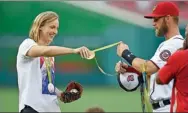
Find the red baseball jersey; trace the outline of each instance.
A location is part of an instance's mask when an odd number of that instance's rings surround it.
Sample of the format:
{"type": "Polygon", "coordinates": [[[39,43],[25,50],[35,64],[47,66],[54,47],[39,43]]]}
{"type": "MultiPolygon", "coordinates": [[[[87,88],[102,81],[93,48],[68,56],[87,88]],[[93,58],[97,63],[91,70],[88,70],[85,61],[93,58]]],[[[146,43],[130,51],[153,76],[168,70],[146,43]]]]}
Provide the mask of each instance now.
{"type": "Polygon", "coordinates": [[[176,52],[170,57],[169,58],[167,64],[162,68],[159,71],[158,75],[160,80],[163,84],[168,84],[174,77],[174,83],[172,93],[171,103],[171,107],[170,111],[173,112],[188,112],[188,50],[180,50],[176,52]]]}

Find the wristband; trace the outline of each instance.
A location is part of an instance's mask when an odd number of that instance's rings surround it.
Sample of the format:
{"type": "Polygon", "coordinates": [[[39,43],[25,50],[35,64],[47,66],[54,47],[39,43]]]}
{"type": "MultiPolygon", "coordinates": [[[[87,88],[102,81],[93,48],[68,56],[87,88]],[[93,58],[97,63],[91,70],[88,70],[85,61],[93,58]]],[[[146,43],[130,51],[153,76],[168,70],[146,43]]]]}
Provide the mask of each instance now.
{"type": "Polygon", "coordinates": [[[136,57],[137,56],[133,55],[134,54],[127,49],[122,52],[122,56],[131,66],[133,61],[136,57]]]}

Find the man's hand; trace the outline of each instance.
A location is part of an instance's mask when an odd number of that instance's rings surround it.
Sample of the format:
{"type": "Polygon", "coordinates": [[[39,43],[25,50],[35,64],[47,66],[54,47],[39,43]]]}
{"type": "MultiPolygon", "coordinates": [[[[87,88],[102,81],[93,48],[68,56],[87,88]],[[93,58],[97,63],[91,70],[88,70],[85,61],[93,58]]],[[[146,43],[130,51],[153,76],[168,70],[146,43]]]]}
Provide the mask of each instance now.
{"type": "Polygon", "coordinates": [[[83,58],[89,58],[90,54],[91,56],[91,51],[86,47],[85,46],[78,48],[74,49],[74,53],[79,54],[81,54],[79,55],[83,58]]]}
{"type": "Polygon", "coordinates": [[[116,62],[115,71],[118,73],[124,74],[126,72],[126,68],[128,68],[128,65],[127,64],[123,62],[123,64],[120,60],[117,64],[116,62]]]}
{"type": "Polygon", "coordinates": [[[122,56],[122,52],[127,49],[129,50],[129,49],[128,45],[127,45],[122,42],[121,41],[117,47],[117,55],[121,57],[122,56]]]}

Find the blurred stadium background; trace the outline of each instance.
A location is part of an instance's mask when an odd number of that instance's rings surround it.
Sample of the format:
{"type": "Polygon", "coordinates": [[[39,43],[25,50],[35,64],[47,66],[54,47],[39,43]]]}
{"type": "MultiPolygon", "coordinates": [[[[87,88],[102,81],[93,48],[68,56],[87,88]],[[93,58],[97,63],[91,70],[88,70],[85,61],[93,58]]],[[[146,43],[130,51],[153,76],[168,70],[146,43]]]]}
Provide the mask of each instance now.
{"type": "MultiPolygon", "coordinates": [[[[156,38],[152,26],[151,21],[143,18],[143,14],[148,13],[156,2],[152,1],[68,1],[64,2],[36,1],[29,2],[23,1],[17,2],[11,1],[1,1],[0,4],[0,60],[0,112],[14,112],[18,111],[18,91],[17,84],[16,61],[17,50],[20,43],[26,38],[28,38],[28,33],[32,22],[36,15],[37,15],[41,12],[49,10],[57,12],[60,17],[60,24],[59,33],[52,44],[75,48],[84,45],[91,49],[93,49],[120,41],[123,41],[128,44],[132,52],[133,52],[138,56],[142,58],[149,59],[154,53],[159,43],[165,39],[161,38],[156,38]]],[[[95,106],[99,106],[108,112],[137,112],[141,111],[140,98],[139,90],[135,92],[129,93],[124,91],[119,87],[115,76],[104,76],[98,69],[94,61],[95,60],[88,60],[82,59],[77,55],[68,55],[61,57],[56,57],[56,85],[63,90],[69,81],[74,80],[83,84],[85,90],[82,98],[78,101],[68,104],[61,104],[61,108],[62,112],[82,112],[89,107],[95,106]]],[[[114,73],[114,66],[120,59],[116,54],[116,47],[114,47],[103,51],[97,52],[96,56],[102,68],[109,73],[114,73]]],[[[180,8],[180,19],[181,17],[180,24],[181,33],[184,37],[184,30],[188,17],[188,2],[179,1],[175,2],[180,8]]]]}

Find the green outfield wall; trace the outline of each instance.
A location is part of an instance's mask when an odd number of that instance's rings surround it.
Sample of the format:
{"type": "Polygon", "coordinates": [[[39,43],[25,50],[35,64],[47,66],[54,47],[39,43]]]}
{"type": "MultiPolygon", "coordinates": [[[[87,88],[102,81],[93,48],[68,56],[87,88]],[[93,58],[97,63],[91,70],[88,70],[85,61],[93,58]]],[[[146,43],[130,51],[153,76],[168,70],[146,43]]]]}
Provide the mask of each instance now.
{"type": "MultiPolygon", "coordinates": [[[[148,29],[137,26],[133,24],[124,22],[102,15],[69,5],[62,2],[22,2],[7,2],[1,1],[0,4],[0,70],[0,85],[10,85],[14,86],[17,84],[16,63],[16,57],[19,44],[25,39],[28,38],[28,33],[33,20],[40,12],[47,11],[54,11],[59,14],[60,22],[60,26],[58,34],[54,41],[51,45],[56,45],[77,48],[75,47],[86,46],[91,49],[98,48],[115,42],[122,41],[128,44],[132,52],[139,57],[147,59],[151,58],[160,42],[164,40],[163,38],[156,38],[153,29],[148,29]]],[[[82,59],[77,55],[67,55],[59,57],[61,56],[56,57],[56,83],[59,85],[68,83],[71,80],[75,80],[87,85],[112,85],[117,84],[116,77],[104,76],[98,69],[96,65],[94,60],[88,60],[82,59]]],[[[115,73],[114,70],[115,63],[121,59],[116,55],[116,47],[115,47],[102,51],[97,52],[96,55],[100,65],[105,71],[111,73],[115,73]]],[[[184,29],[182,29],[181,32],[183,35],[184,29]]]]}

